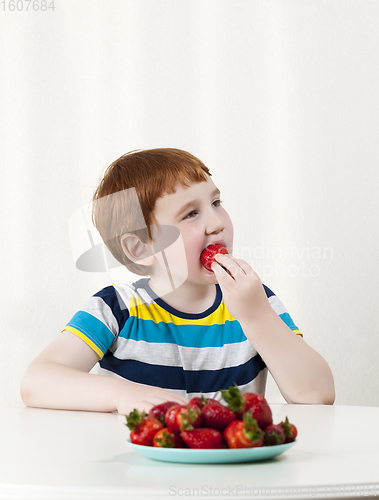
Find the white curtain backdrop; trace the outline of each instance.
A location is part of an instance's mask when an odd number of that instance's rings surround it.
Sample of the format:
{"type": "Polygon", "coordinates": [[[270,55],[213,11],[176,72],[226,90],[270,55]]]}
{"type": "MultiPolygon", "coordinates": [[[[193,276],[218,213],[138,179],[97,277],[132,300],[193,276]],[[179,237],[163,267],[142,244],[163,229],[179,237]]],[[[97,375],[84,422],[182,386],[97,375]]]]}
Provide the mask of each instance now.
{"type": "MultiPolygon", "coordinates": [[[[1,265],[0,406],[22,406],[19,388],[26,366],[56,336],[80,306],[114,277],[105,273],[89,274],[75,268],[68,232],[68,218],[89,201],[101,175],[111,162],[127,151],[157,147],[175,147],[190,151],[208,165],[235,227],[235,255],[248,261],[282,300],[305,338],[330,363],[336,382],[336,404],[379,406],[378,323],[379,173],[379,4],[378,0],[128,0],[59,0],[35,3],[4,1],[0,17],[1,265]]],[[[269,379],[267,395],[269,402],[283,402],[273,380],[269,379]]]]}

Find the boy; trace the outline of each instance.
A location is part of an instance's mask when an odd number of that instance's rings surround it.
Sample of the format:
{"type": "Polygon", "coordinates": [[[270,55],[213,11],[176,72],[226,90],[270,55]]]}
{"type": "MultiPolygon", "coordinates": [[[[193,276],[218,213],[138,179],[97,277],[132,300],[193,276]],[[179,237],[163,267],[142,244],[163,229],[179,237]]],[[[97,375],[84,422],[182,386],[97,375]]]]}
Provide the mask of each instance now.
{"type": "Polygon", "coordinates": [[[174,149],[156,149],[129,153],[116,160],[107,170],[94,196],[93,220],[102,238],[115,258],[133,272],[150,278],[141,279],[135,283],[120,283],[107,287],[91,298],[66,326],[61,333],[32,363],[26,372],[20,391],[25,405],[51,408],[128,413],[135,408],[147,411],[154,405],[169,400],[184,403],[201,392],[207,397],[214,397],[218,390],[227,388],[235,382],[243,392],[264,392],[268,368],[288,403],[334,404],[334,382],[329,366],[321,356],[307,345],[281,302],[261,281],[249,264],[232,256],[233,228],[229,215],[223,207],[208,168],[198,159],[186,152],[174,149]],[[229,255],[217,255],[211,271],[205,270],[199,257],[206,246],[218,243],[229,250],[229,255]],[[161,228],[174,228],[180,237],[177,243],[165,249],[159,237],[161,228]],[[143,214],[145,229],[137,222],[138,211],[128,203],[130,188],[134,188],[143,214]],[[116,376],[110,377],[88,373],[99,360],[103,370],[116,376]],[[166,287],[169,273],[171,288],[166,287]],[[186,253],[179,251],[181,242],[186,253]]]}

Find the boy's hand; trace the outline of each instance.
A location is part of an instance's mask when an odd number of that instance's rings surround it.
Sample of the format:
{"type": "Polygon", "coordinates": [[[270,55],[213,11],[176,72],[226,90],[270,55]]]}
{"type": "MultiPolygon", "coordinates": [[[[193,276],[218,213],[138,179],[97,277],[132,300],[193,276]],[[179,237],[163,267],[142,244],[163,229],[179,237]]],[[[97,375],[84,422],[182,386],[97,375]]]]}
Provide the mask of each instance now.
{"type": "Polygon", "coordinates": [[[219,284],[223,293],[225,304],[230,313],[242,324],[248,324],[258,320],[268,313],[273,311],[269,303],[261,281],[250,265],[242,259],[237,259],[229,255],[217,254],[211,267],[217,278],[219,284]],[[218,262],[228,270],[230,275],[217,263],[218,262]]]}
{"type": "Polygon", "coordinates": [[[179,403],[177,404],[188,404],[189,400],[182,396],[168,390],[156,387],[139,384],[128,381],[121,381],[127,383],[128,386],[125,385],[125,391],[121,390],[118,391],[118,399],[116,405],[118,413],[125,416],[135,409],[147,412],[154,406],[169,401],[174,401],[179,403]]]}

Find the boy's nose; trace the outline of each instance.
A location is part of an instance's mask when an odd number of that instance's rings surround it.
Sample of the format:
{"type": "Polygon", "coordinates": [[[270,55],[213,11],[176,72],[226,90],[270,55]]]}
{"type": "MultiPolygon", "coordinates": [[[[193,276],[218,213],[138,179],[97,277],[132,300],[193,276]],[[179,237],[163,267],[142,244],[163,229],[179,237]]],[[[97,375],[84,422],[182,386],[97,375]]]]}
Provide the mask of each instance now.
{"type": "Polygon", "coordinates": [[[206,231],[209,235],[215,232],[218,233],[222,231],[223,230],[225,226],[222,219],[214,213],[210,213],[208,218],[207,221],[207,226],[206,231]]]}

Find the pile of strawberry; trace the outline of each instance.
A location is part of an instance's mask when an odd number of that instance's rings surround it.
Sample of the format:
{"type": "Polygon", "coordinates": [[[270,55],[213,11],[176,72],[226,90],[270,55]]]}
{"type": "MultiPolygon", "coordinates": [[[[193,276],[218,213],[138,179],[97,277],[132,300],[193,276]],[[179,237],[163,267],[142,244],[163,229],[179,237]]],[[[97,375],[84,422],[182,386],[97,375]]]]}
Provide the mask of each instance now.
{"type": "Polygon", "coordinates": [[[152,408],[147,415],[135,409],[126,417],[131,442],[139,445],[170,448],[215,449],[226,448],[248,448],[277,445],[294,441],[297,435],[297,428],[288,421],[288,417],[277,425],[273,424],[271,409],[263,395],[252,393],[242,394],[237,386],[230,386],[228,390],[221,390],[222,397],[227,404],[226,406],[214,399],[207,399],[202,396],[192,398],[186,406],[170,401],[163,403],[152,408]]]}

